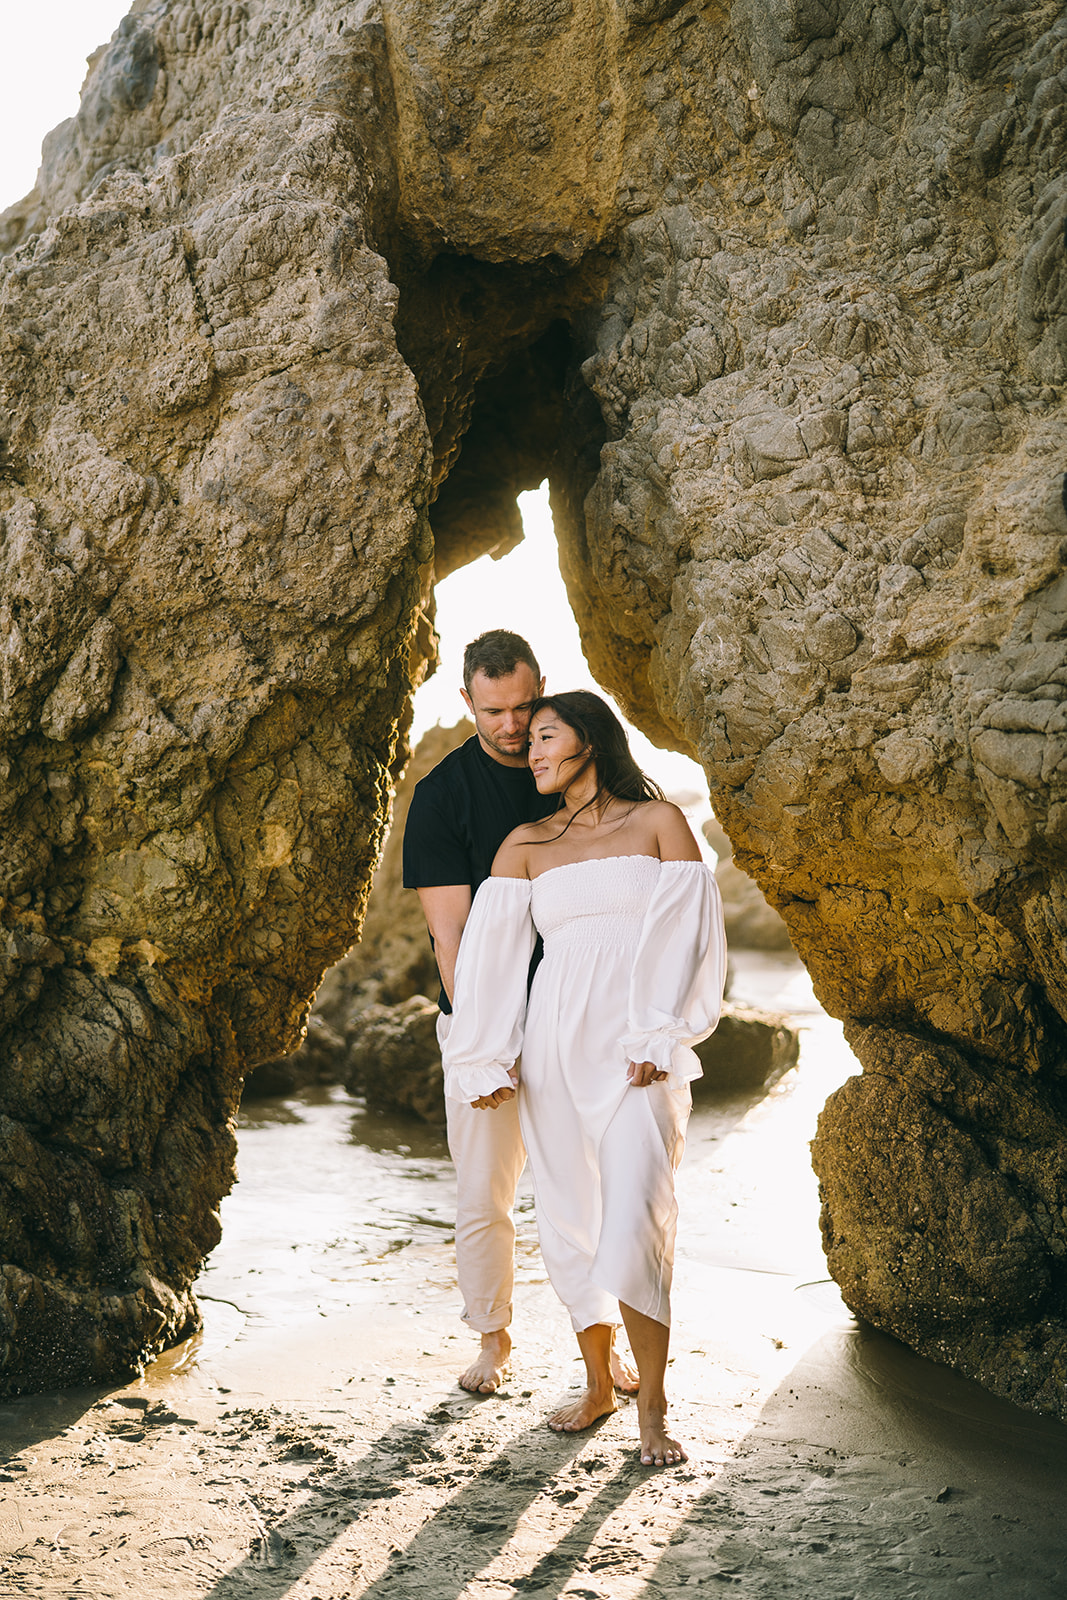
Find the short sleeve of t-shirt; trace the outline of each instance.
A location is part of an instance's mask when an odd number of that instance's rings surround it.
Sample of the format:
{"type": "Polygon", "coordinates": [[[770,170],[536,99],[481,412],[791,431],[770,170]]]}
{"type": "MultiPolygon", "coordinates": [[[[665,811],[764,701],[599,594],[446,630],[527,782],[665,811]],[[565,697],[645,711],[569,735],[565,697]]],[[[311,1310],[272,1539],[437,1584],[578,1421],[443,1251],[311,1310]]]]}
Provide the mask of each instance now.
{"type": "Polygon", "coordinates": [[[405,888],[424,888],[465,884],[471,881],[470,847],[459,825],[455,807],[447,803],[447,798],[421,782],[414,789],[407,816],[403,844],[403,882],[405,888]]]}

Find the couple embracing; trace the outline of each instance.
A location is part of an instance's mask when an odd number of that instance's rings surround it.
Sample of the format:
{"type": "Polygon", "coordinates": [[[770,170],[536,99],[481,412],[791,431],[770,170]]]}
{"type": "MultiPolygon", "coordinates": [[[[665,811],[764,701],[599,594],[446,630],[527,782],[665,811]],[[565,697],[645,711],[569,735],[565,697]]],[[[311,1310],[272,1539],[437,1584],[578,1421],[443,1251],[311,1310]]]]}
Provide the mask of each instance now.
{"type": "Polygon", "coordinates": [[[472,1391],[490,1393],[500,1384],[510,1352],[515,1187],[529,1155],[541,1250],[552,1286],[570,1313],[588,1377],[585,1393],[548,1420],[557,1431],[580,1431],[615,1408],[615,1388],[637,1393],[642,1463],[666,1466],[686,1459],[683,1447],[667,1433],[665,1391],[676,1208],[673,1186],[691,1104],[689,1083],[701,1070],[693,1048],[718,1022],[725,975],[725,943],[718,889],[683,815],[636,766],[618,718],[600,697],[583,690],[548,696],[530,645],[513,633],[494,629],[467,646],[463,690],[477,733],[415,787],[404,838],[404,883],[419,892],[442,979],[440,1025],[450,1148],[457,1171],[456,1261],[466,1323],[481,1335],[480,1353],[460,1381],[472,1391]],[[638,1367],[637,1379],[613,1351],[620,1315],[638,1367]]]}

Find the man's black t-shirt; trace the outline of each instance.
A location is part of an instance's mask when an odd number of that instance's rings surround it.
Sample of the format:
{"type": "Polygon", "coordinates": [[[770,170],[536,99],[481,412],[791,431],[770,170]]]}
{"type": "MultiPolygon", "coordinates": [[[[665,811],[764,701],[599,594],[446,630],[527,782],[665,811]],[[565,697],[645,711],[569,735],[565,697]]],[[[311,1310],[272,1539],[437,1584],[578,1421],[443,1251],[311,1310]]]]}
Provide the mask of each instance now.
{"type": "MultiPolygon", "coordinates": [[[[518,825],[553,813],[559,805],[556,794],[540,796],[528,767],[507,767],[484,752],[476,734],[447,756],[415,786],[406,821],[403,845],[403,886],[411,889],[470,884],[472,896],[491,871],[492,863],[502,841],[518,825]]],[[[452,1010],[443,988],[438,1001],[445,1014],[452,1010]]]]}

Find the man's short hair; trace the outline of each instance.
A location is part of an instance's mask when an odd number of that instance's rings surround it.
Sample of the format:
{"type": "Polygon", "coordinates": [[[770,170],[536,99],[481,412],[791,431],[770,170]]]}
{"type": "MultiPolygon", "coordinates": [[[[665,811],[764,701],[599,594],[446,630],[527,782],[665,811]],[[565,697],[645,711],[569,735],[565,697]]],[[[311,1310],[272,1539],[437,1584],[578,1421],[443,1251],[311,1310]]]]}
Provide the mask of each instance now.
{"type": "Polygon", "coordinates": [[[481,672],[491,680],[510,675],[520,662],[529,665],[538,684],[542,676],[539,665],[530,646],[521,636],[503,629],[493,629],[482,634],[467,646],[464,654],[463,677],[465,689],[469,695],[474,674],[481,672]]]}

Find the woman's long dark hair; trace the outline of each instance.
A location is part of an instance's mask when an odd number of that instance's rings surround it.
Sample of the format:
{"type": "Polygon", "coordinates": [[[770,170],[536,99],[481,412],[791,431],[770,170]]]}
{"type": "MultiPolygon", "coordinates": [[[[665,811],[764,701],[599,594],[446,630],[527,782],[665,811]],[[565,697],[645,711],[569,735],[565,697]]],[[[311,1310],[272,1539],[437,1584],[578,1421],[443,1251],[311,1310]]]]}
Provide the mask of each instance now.
{"type": "Polygon", "coordinates": [[[577,815],[607,795],[633,804],[666,798],[661,788],[641,770],[631,753],[622,723],[605,701],[591,691],[578,690],[538,697],[531,709],[531,721],[541,711],[550,710],[579,736],[583,749],[579,756],[571,759],[581,763],[574,773],[574,779],[594,763],[598,781],[595,794],[584,803],[555,838],[561,838],[577,815]]]}

